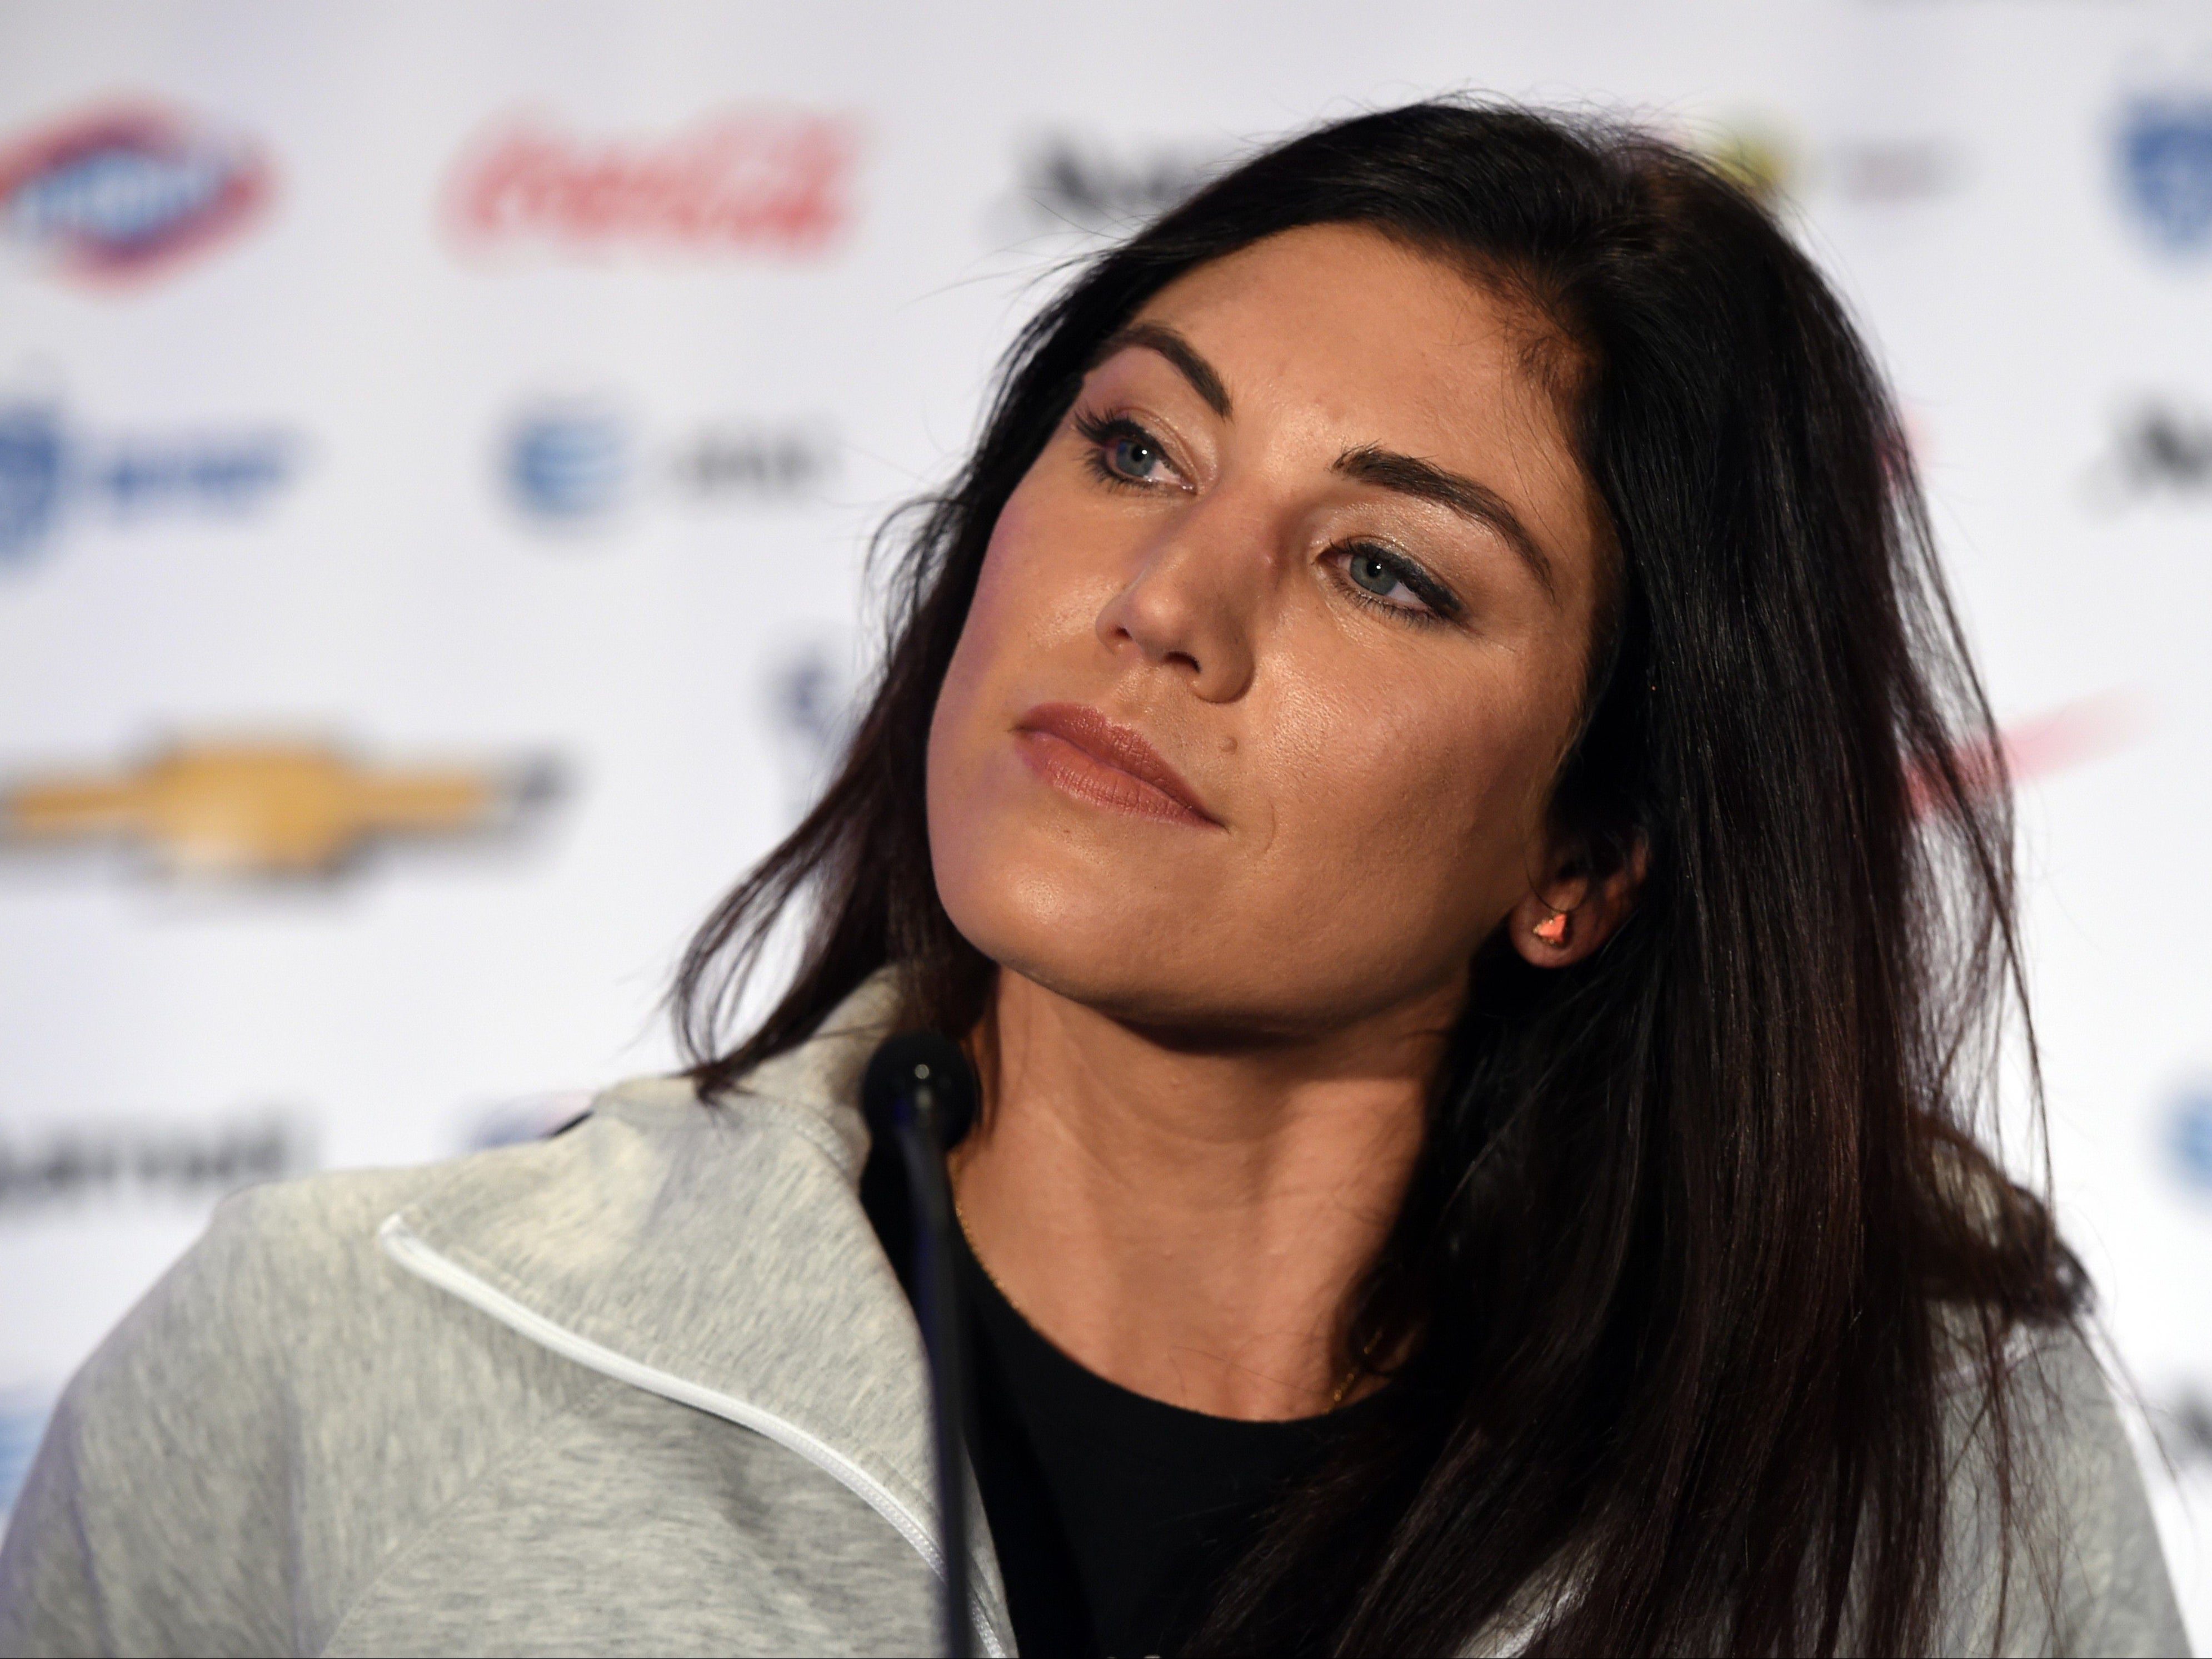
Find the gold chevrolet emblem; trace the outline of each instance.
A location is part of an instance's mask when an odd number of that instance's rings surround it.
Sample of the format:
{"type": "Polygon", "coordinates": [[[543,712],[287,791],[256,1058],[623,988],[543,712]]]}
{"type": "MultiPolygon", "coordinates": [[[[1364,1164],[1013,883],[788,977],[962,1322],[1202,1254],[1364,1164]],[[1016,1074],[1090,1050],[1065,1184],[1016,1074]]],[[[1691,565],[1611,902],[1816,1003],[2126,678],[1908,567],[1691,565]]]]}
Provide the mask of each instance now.
{"type": "Polygon", "coordinates": [[[361,765],[336,748],[301,742],[179,744],[133,769],[110,774],[27,776],[0,788],[0,848],[19,848],[100,840],[136,842],[172,873],[195,876],[301,876],[332,872],[369,841],[391,836],[439,836],[503,830],[552,791],[550,768],[379,769],[361,765]]]}

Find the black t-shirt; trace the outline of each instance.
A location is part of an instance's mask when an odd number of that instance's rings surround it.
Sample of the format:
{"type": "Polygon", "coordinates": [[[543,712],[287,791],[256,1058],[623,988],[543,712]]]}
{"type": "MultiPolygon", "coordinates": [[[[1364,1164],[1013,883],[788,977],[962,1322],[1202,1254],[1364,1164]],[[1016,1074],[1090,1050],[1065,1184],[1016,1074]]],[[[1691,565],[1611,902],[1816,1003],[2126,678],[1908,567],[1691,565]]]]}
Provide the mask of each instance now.
{"type": "MultiPolygon", "coordinates": [[[[1368,1414],[1369,1401],[1322,1417],[1275,1423],[1215,1418],[1146,1398],[1091,1373],[1031,1328],[991,1281],[961,1237],[956,1242],[969,1320],[975,1415],[969,1447],[1021,1652],[1048,1659],[1135,1659],[1179,1653],[1227,1574],[1255,1540],[1269,1507],[1368,1414]]],[[[892,1196],[891,1170],[872,1167],[862,1189],[872,1219],[903,1279],[911,1245],[902,1195],[892,1196]]]]}

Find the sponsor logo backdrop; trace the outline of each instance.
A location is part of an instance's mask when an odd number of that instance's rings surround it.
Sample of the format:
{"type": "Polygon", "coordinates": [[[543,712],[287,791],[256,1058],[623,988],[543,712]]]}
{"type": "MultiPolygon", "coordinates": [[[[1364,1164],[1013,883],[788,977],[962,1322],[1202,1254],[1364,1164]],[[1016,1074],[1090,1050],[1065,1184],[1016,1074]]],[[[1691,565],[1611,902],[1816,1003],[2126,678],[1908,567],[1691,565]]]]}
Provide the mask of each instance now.
{"type": "Polygon", "coordinates": [[[1949,560],[2021,771],[2030,921],[2063,1221],[2100,1279],[2109,1332],[2142,1392],[2141,1441],[2199,1644],[2211,1641],[2212,1422],[2212,900],[2202,854],[2212,781],[2212,27],[2197,9],[1712,0],[1643,7],[1407,0],[1361,21],[1306,0],[1184,9],[1171,23],[1091,8],[665,5],[127,9],[23,0],[0,16],[0,1508],[68,1374],[239,1183],[318,1167],[430,1159],[541,1133],[574,1115],[593,1084],[671,1061],[656,1001],[686,930],[804,806],[866,670],[865,550],[885,510],[941,478],[970,430],[992,361],[1066,259],[1172,202],[1255,142],[1323,117],[1454,88],[1625,109],[1691,137],[1778,204],[1864,316],[1906,398],[1949,560]]]}

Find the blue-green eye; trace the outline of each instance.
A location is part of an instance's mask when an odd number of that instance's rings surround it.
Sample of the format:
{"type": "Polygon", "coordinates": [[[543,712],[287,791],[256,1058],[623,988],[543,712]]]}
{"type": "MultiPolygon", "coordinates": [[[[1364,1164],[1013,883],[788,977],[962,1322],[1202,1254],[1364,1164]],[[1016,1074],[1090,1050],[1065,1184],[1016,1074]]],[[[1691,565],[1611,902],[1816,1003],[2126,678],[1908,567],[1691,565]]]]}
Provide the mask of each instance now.
{"type": "Polygon", "coordinates": [[[1346,571],[1351,580],[1360,587],[1380,597],[1387,597],[1403,586],[1401,576],[1393,565],[1370,551],[1355,550],[1347,556],[1346,571]]]}
{"type": "Polygon", "coordinates": [[[1336,549],[1329,557],[1351,587],[1352,596],[1360,602],[1407,621],[1429,623],[1458,616],[1463,608],[1455,595],[1413,561],[1372,544],[1358,544],[1336,549]]]}
{"type": "Polygon", "coordinates": [[[1102,482],[1118,486],[1146,486],[1173,482],[1174,467],[1161,443],[1139,424],[1126,416],[1104,417],[1079,411],[1073,418],[1074,428],[1085,442],[1085,464],[1102,482]]]}
{"type": "Polygon", "coordinates": [[[1106,447],[1105,453],[1109,465],[1123,476],[1141,479],[1147,478],[1165,460],[1158,447],[1146,436],[1133,433],[1115,435],[1106,447]]]}

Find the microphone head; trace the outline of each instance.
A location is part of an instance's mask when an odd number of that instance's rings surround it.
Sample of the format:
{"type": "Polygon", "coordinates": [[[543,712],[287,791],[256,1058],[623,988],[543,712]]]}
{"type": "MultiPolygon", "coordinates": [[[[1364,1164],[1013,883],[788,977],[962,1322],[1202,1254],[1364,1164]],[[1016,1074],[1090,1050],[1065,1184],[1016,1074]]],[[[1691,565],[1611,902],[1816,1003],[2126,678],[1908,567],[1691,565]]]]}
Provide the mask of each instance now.
{"type": "Polygon", "coordinates": [[[939,1032],[923,1030],[897,1034],[884,1042],[871,1059],[863,1078],[860,1103],[872,1135],[878,1138],[897,1132],[908,1115],[933,1119],[939,1146],[948,1151],[963,1137],[975,1120],[977,1091],[973,1072],[959,1046],[939,1032]]]}

